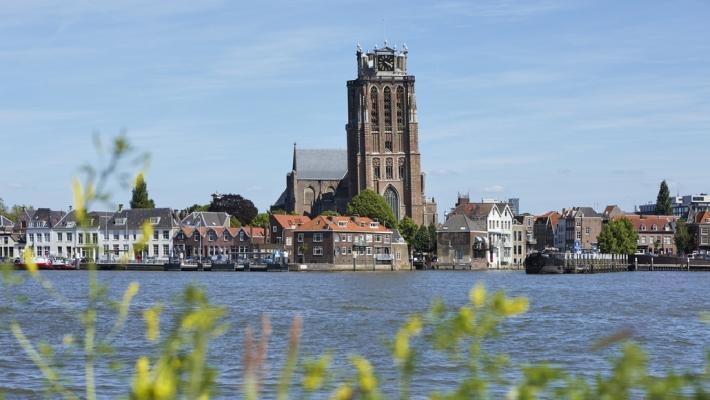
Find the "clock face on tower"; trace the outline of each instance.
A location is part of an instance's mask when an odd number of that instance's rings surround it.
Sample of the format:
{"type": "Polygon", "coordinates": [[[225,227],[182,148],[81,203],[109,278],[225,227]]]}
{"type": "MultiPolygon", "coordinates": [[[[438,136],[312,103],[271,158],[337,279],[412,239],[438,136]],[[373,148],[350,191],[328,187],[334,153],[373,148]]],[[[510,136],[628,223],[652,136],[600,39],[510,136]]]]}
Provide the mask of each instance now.
{"type": "Polygon", "coordinates": [[[379,55],[377,58],[377,67],[379,71],[394,71],[394,55],[379,55]]]}

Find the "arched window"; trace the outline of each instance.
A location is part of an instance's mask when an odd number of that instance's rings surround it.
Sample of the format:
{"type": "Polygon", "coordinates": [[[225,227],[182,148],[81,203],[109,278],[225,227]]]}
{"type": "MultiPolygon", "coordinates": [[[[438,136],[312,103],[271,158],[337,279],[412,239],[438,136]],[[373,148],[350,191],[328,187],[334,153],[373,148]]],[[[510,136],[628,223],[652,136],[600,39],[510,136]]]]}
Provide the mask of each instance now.
{"type": "Polygon", "coordinates": [[[323,201],[328,202],[334,202],[335,196],[335,189],[331,186],[329,186],[323,194],[323,201]]]}
{"type": "Polygon", "coordinates": [[[386,161],[385,174],[385,178],[388,179],[393,179],[393,162],[392,158],[387,158],[386,161]]]}
{"type": "Polygon", "coordinates": [[[397,127],[397,131],[399,132],[403,131],[404,123],[404,112],[403,107],[404,99],[404,95],[402,86],[398,86],[396,90],[396,109],[397,127]]]}
{"type": "Polygon", "coordinates": [[[392,127],[392,99],[391,90],[389,87],[385,87],[384,92],[384,112],[385,132],[390,131],[391,133],[392,127]]]}
{"type": "Polygon", "coordinates": [[[658,229],[657,230],[657,226],[658,225],[654,224],[652,226],[652,231],[657,231],[658,229]]]}
{"type": "Polygon", "coordinates": [[[384,193],[384,197],[387,203],[392,210],[395,216],[396,220],[399,220],[399,201],[397,192],[390,185],[384,193]]]}
{"type": "Polygon", "coordinates": [[[371,106],[370,110],[371,122],[371,131],[379,131],[379,110],[378,91],[376,87],[372,87],[370,92],[371,106]]]}
{"type": "Polygon", "coordinates": [[[378,158],[374,158],[372,162],[373,162],[373,175],[374,179],[381,179],[381,172],[380,159],[378,158]]]}
{"type": "Polygon", "coordinates": [[[403,157],[398,159],[398,178],[400,179],[404,179],[405,175],[406,177],[405,164],[405,160],[403,157]]]}
{"type": "Polygon", "coordinates": [[[304,205],[313,205],[315,198],[315,192],[313,188],[312,187],[308,187],[304,189],[304,205]]]}

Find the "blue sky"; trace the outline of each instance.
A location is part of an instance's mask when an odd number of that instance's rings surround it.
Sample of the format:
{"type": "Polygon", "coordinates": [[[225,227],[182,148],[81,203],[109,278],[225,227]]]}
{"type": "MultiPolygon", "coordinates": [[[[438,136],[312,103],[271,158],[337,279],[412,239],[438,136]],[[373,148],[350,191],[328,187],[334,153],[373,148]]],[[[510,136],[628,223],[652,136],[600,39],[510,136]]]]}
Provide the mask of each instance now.
{"type": "MultiPolygon", "coordinates": [[[[573,205],[603,206],[615,203],[627,210],[655,198],[660,180],[667,179],[674,194],[710,191],[708,156],[710,133],[710,3],[706,1],[586,1],[564,0],[497,1],[301,1],[297,2],[153,1],[0,1],[0,143],[3,159],[0,175],[0,197],[6,202],[65,208],[72,202],[68,184],[82,163],[93,160],[92,131],[112,136],[125,128],[135,147],[152,154],[147,187],[158,205],[176,208],[208,202],[213,191],[241,193],[263,210],[282,192],[291,162],[292,142],[302,147],[345,148],[346,80],[356,77],[355,46],[358,41],[367,49],[383,41],[409,45],[409,72],[416,75],[423,170],[428,173],[427,194],[436,198],[441,212],[454,204],[457,192],[468,192],[473,199],[521,197],[521,210],[537,213],[573,205]]],[[[129,192],[119,192],[115,202],[128,202],[129,192]]]]}

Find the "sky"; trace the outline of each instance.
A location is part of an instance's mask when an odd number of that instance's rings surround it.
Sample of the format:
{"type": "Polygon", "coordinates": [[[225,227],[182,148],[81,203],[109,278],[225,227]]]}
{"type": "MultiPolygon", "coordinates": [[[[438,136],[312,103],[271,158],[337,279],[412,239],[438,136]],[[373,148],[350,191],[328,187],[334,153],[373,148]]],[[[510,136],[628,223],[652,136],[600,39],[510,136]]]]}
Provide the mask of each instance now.
{"type": "MultiPolygon", "coordinates": [[[[575,206],[619,205],[627,211],[655,199],[661,179],[668,180],[672,194],[710,192],[708,153],[710,135],[710,2],[702,1],[475,0],[471,1],[229,1],[96,1],[0,1],[0,197],[7,203],[66,209],[72,201],[70,182],[84,164],[97,162],[91,135],[97,132],[106,140],[124,130],[137,151],[151,153],[146,181],[157,206],[183,208],[195,203],[208,203],[212,192],[243,194],[261,210],[267,209],[284,189],[294,141],[302,148],[346,148],[346,81],[356,77],[356,43],[368,50],[384,41],[409,48],[408,73],[415,75],[423,172],[427,174],[426,193],[437,200],[440,214],[454,205],[458,193],[468,193],[472,199],[520,197],[521,211],[535,213],[575,206]]],[[[128,203],[131,191],[114,188],[115,203],[128,203]]]]}

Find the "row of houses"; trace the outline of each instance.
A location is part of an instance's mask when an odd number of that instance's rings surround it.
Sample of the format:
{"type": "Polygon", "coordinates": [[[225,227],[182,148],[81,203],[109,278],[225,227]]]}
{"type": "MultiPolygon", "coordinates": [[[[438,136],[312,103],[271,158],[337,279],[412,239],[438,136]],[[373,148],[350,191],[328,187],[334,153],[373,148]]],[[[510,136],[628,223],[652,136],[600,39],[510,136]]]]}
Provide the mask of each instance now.
{"type": "Polygon", "coordinates": [[[16,224],[4,217],[0,221],[0,257],[12,259],[20,256],[23,249],[30,248],[35,257],[86,258],[100,261],[165,262],[171,259],[209,258],[215,256],[227,256],[233,260],[271,254],[282,256],[288,262],[297,263],[305,269],[339,270],[362,269],[396,269],[409,268],[407,244],[397,232],[367,217],[321,216],[312,219],[306,216],[270,215],[268,228],[247,226],[231,227],[228,213],[206,212],[195,212],[179,220],[177,212],[168,208],[142,209],[120,209],[115,212],[89,212],[85,224],[80,227],[75,211],[66,212],[41,208],[25,211],[16,224]],[[143,237],[146,222],[151,228],[151,237],[143,237]]]}
{"type": "MultiPolygon", "coordinates": [[[[521,267],[526,256],[533,251],[540,251],[552,248],[564,252],[598,251],[598,238],[604,223],[624,218],[629,220],[638,234],[637,252],[670,255],[678,254],[674,238],[680,215],[650,215],[624,212],[616,205],[607,206],[601,214],[590,207],[578,207],[566,208],[561,211],[552,211],[536,216],[527,214],[517,215],[512,211],[509,203],[485,199],[480,202],[471,202],[467,196],[459,196],[457,203],[437,230],[437,264],[441,267],[486,268],[521,267]]],[[[688,212],[688,227],[697,251],[701,253],[710,254],[710,210],[691,206],[688,212]]]]}

